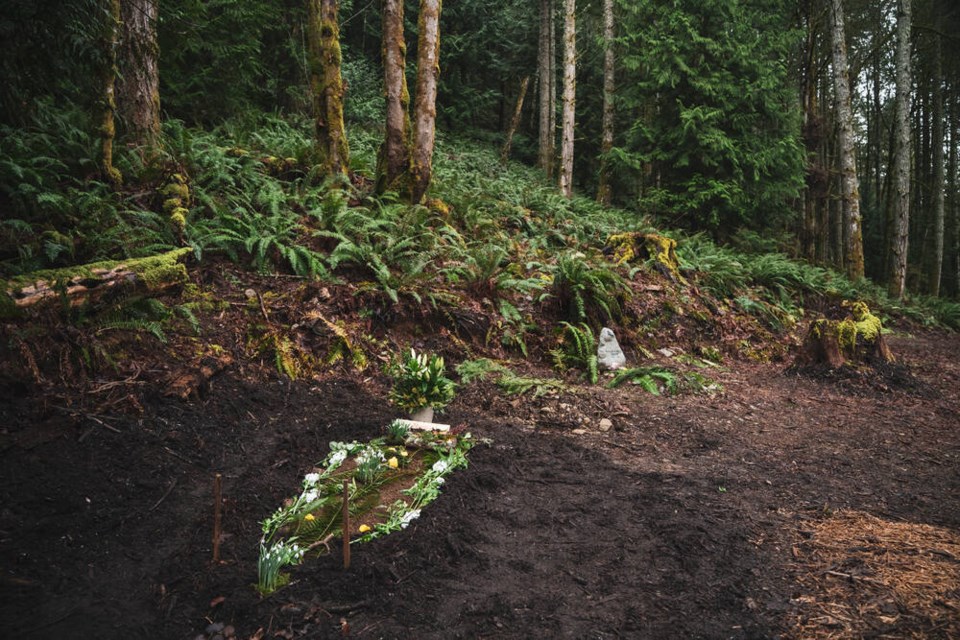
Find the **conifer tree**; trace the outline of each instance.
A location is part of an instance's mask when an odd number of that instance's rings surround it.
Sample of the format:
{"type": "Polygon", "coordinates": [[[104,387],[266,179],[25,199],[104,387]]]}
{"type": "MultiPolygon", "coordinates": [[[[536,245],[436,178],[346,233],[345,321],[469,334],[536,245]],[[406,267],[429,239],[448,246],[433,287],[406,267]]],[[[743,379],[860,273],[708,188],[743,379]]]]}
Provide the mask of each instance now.
{"type": "Polygon", "coordinates": [[[838,122],[838,143],[840,160],[843,214],[843,255],[846,274],[852,279],[858,279],[864,277],[864,264],[860,206],[859,184],[856,160],[856,150],[853,127],[853,118],[849,71],[845,38],[845,24],[842,0],[831,0],[830,12],[831,16],[831,37],[835,103],[838,122]]]}
{"type": "Polygon", "coordinates": [[[540,0],[540,26],[538,56],[539,94],[539,137],[538,164],[546,174],[549,181],[553,176],[556,100],[555,75],[555,53],[553,49],[554,42],[553,5],[554,0],[540,0]]]}
{"type": "Polygon", "coordinates": [[[144,159],[151,155],[160,135],[160,101],[157,30],[158,11],[157,0],[124,0],[120,3],[122,24],[120,46],[120,75],[117,79],[117,101],[118,113],[125,140],[139,148],[144,159]]]}
{"type": "Polygon", "coordinates": [[[905,292],[909,235],[910,198],[910,152],[911,148],[909,119],[910,111],[910,97],[912,82],[910,67],[911,0],[899,0],[897,15],[896,86],[896,115],[895,128],[896,150],[894,211],[892,216],[893,226],[891,233],[890,259],[891,269],[888,286],[889,294],[900,299],[905,292]]]}
{"type": "Polygon", "coordinates": [[[563,77],[563,106],[559,187],[562,194],[567,197],[572,197],[576,95],[576,0],[565,0],[564,9],[564,54],[563,77]]]}
{"type": "Polygon", "coordinates": [[[597,193],[597,200],[601,205],[609,206],[611,199],[610,171],[609,156],[613,148],[615,111],[613,102],[615,86],[614,25],[614,0],[603,0],[603,18],[604,30],[603,34],[604,48],[603,111],[601,151],[601,160],[597,193]]]}

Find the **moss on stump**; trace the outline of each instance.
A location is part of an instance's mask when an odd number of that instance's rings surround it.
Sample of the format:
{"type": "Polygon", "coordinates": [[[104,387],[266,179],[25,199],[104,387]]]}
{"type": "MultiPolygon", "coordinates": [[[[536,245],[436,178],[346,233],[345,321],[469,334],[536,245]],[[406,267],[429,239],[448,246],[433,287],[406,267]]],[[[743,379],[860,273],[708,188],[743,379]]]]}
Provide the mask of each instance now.
{"type": "Polygon", "coordinates": [[[653,267],[665,277],[673,282],[686,283],[679,271],[679,261],[676,254],[677,242],[671,238],[657,234],[637,232],[627,232],[608,236],[605,253],[611,254],[615,262],[619,265],[641,261],[651,261],[653,267]]]}
{"type": "Polygon", "coordinates": [[[851,308],[849,315],[841,320],[818,319],[811,324],[796,363],[801,366],[818,365],[825,365],[835,369],[850,363],[857,364],[893,363],[895,359],[884,339],[881,320],[871,313],[866,303],[859,301],[852,303],[844,302],[844,306],[851,308]]]}

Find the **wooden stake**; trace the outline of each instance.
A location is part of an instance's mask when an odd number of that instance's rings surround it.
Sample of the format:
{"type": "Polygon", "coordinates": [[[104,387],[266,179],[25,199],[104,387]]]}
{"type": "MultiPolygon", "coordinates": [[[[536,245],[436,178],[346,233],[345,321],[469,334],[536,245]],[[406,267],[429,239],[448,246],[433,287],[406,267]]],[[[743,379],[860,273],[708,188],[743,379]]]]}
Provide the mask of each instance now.
{"type": "Polygon", "coordinates": [[[216,564],[220,562],[221,523],[222,487],[222,474],[216,473],[214,481],[214,523],[212,543],[213,545],[213,562],[216,564]]]}
{"type": "Polygon", "coordinates": [[[351,557],[350,554],[350,528],[349,505],[349,480],[343,480],[343,511],[342,515],[343,559],[343,567],[345,570],[349,569],[351,557]]]}

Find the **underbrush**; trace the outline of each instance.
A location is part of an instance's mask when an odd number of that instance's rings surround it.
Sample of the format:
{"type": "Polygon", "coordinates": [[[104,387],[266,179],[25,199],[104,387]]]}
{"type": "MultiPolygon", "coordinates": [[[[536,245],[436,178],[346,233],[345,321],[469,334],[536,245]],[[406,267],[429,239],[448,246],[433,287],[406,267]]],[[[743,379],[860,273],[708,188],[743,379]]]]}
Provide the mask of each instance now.
{"type": "MultiPolygon", "coordinates": [[[[793,260],[770,244],[742,237],[736,248],[719,246],[705,236],[659,231],[677,240],[682,282],[667,281],[650,261],[617,265],[604,252],[608,237],[614,233],[655,231],[653,221],[637,212],[603,207],[584,197],[565,198],[534,169],[516,163],[502,164],[495,148],[443,135],[439,136],[431,197],[422,205],[407,205],[394,193],[372,193],[379,134],[361,128],[350,132],[351,178],[324,179],[316,174],[309,121],[258,114],[230,121],[211,131],[190,128],[177,121],[166,121],[158,161],[145,167],[135,152],[118,147],[118,164],[126,180],[118,190],[98,180],[91,126],[78,111],[47,109],[32,128],[2,131],[4,142],[0,155],[0,205],[8,212],[0,226],[0,276],[9,277],[43,268],[146,255],[181,246],[191,247],[197,260],[220,255],[260,274],[283,274],[331,283],[352,282],[358,295],[380,299],[379,309],[405,302],[449,316],[470,307],[487,318],[482,347],[530,358],[533,341],[542,360],[553,358],[558,370],[577,369],[591,382],[597,379],[590,338],[604,325],[619,327],[627,338],[664,332],[675,319],[702,328],[730,311],[774,332],[790,331],[810,309],[849,299],[864,299],[887,320],[902,317],[919,324],[960,329],[960,302],[919,297],[898,303],[868,281],[852,282],[834,272],[793,260]]],[[[521,387],[526,383],[508,378],[504,384],[521,387]]]]}

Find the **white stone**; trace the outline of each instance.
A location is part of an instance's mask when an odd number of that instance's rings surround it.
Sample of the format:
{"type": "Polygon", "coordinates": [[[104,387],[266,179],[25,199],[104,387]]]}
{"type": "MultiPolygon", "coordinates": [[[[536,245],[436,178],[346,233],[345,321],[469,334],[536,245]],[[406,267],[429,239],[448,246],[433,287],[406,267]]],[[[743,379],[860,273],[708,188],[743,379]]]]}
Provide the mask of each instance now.
{"type": "Polygon", "coordinates": [[[612,421],[606,418],[602,418],[599,423],[599,430],[603,432],[607,432],[611,429],[613,425],[612,421]]]}
{"type": "Polygon", "coordinates": [[[616,339],[615,335],[611,329],[604,327],[600,333],[598,349],[597,355],[599,368],[610,371],[622,368],[626,365],[626,358],[616,339]]]}

